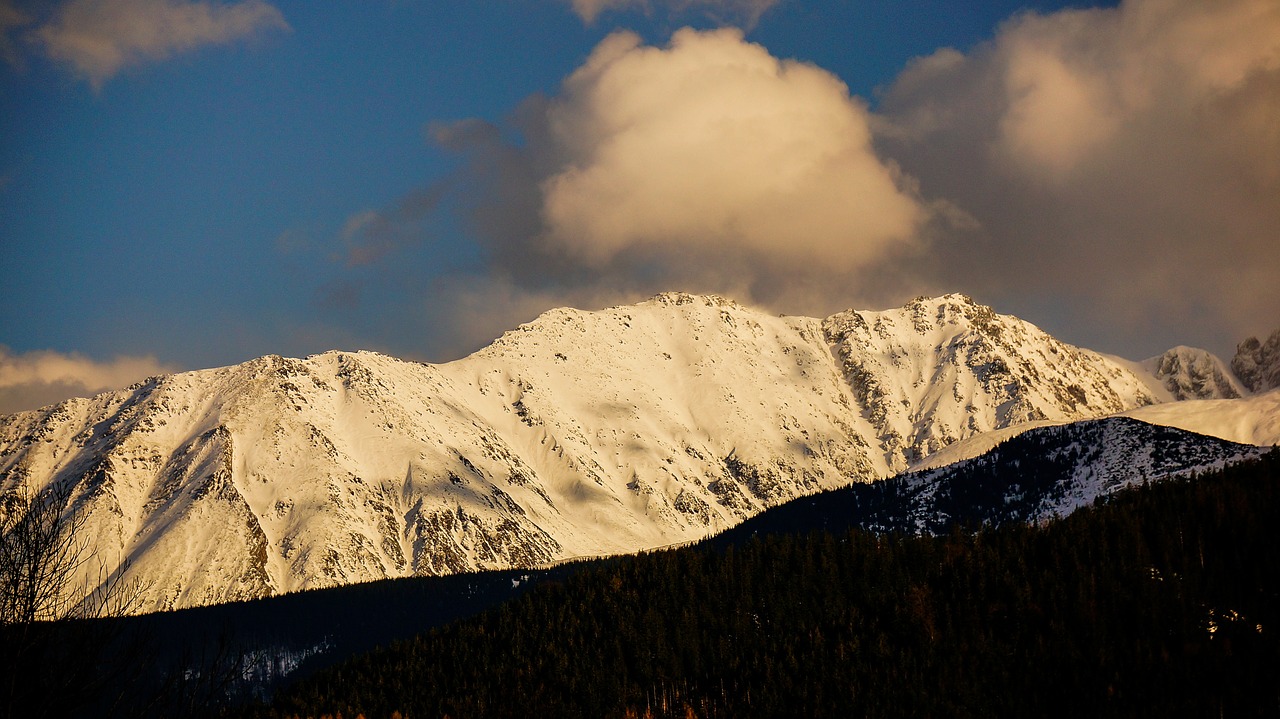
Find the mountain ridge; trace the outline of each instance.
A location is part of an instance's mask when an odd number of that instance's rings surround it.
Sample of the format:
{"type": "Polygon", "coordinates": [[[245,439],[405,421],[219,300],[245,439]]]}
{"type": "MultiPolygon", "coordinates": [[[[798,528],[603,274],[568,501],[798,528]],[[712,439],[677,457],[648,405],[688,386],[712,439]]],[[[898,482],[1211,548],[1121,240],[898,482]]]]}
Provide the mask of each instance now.
{"type": "Polygon", "coordinates": [[[372,352],[327,352],[300,360],[268,355],[239,365],[152,378],[124,390],[0,418],[0,491],[70,482],[101,556],[150,583],[145,609],[193,606],[381,578],[541,565],[571,556],[620,553],[700,538],[794,497],[854,481],[871,481],[895,474],[960,441],[1031,422],[1069,422],[1162,404],[1149,378],[1097,353],[1060,342],[1032,325],[958,295],[916,299],[898,310],[842,312],[824,319],[769,315],[718,296],[665,293],[643,303],[591,312],[563,308],[548,311],[467,358],[440,365],[407,362],[372,352]]]}
{"type": "Polygon", "coordinates": [[[1215,470],[1262,456],[1272,450],[1153,424],[1122,415],[1058,425],[1039,426],[1000,441],[983,453],[938,467],[907,472],[871,485],[855,485],[799,499],[764,512],[710,540],[714,544],[728,544],[757,533],[766,533],[780,526],[841,532],[856,528],[879,533],[944,534],[955,528],[996,527],[1006,524],[1040,524],[1069,514],[1126,488],[1215,470]]]}

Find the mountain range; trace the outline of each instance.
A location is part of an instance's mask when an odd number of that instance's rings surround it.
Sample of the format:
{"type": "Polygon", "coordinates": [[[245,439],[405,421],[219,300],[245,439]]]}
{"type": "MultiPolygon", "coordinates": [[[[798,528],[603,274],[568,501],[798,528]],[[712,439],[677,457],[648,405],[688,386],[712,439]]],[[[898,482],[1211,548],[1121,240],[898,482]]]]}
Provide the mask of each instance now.
{"type": "MultiPolygon", "coordinates": [[[[798,496],[918,470],[900,481],[914,487],[943,486],[941,471],[1028,432],[1055,431],[1047,426],[1122,415],[1147,423],[1112,421],[1082,435],[1075,481],[1061,496],[1088,500],[1125,483],[1091,467],[1130,456],[1096,449],[1153,423],[1254,446],[1280,443],[1280,330],[1265,341],[1247,340],[1229,364],[1202,350],[1180,347],[1144,362],[1126,361],[1062,343],[1031,324],[957,295],[918,299],[891,311],[845,311],[824,319],[771,315],[716,296],[665,293],[640,304],[595,311],[553,309],[466,358],[432,366],[369,352],[329,352],[300,360],[268,355],[239,365],[150,378],[129,388],[0,418],[0,492],[67,485],[105,570],[142,583],[145,611],[204,605],[396,576],[453,574],[482,569],[542,566],[571,558],[621,553],[701,539],[798,496]]],[[[1226,445],[1179,454],[1178,472],[1230,460],[1248,449],[1226,445]]],[[[1068,510],[1073,500],[1044,506],[1068,510]]]]}

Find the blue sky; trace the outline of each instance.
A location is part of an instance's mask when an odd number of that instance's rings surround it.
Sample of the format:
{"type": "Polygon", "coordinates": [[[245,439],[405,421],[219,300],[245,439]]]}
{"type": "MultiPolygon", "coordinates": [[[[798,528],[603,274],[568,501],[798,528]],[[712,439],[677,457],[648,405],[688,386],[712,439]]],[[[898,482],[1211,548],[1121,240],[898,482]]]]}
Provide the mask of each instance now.
{"type": "MultiPolygon", "coordinates": [[[[451,3],[394,0],[367,3],[153,0],[0,0],[0,131],[0,362],[21,394],[3,409],[122,379],[146,357],[156,369],[189,369],[232,363],[269,353],[300,356],[333,348],[370,348],[414,359],[451,360],[556,303],[603,306],[666,289],[716,291],[783,313],[818,314],[846,307],[888,307],[918,294],[963,291],[1079,344],[1139,359],[1181,342],[1228,353],[1236,340],[1280,326],[1276,252],[1280,153],[1280,15],[1273,0],[1228,0],[1208,14],[1190,0],[1146,0],[1108,7],[1046,2],[703,0],[690,3],[533,0],[451,3]],[[738,81],[713,79],[720,58],[782,69],[725,100],[721,124],[769,105],[742,148],[801,175],[798,193],[765,216],[755,209],[780,185],[707,175],[708,199],[693,192],[682,217],[644,224],[670,210],[660,187],[684,174],[678,166],[617,159],[623,147],[665,158],[685,112],[706,114],[697,98],[738,81]],[[849,161],[808,178],[784,160],[778,103],[790,103],[788,118],[814,118],[812,158],[835,152],[849,161]],[[622,219],[591,204],[604,187],[620,188],[644,221],[609,235],[622,219]],[[690,89],[685,102],[637,79],[602,100],[609,80],[628,71],[690,89]],[[812,207],[817,220],[799,243],[758,229],[784,227],[812,207]],[[617,112],[643,102],[626,120],[654,131],[626,135],[617,112]],[[901,207],[901,220],[875,229],[879,207],[901,207]],[[743,224],[751,231],[708,239],[702,229],[743,224]],[[843,195],[827,197],[823,189],[858,174],[843,195]],[[160,34],[149,32],[161,15],[172,21],[160,34]],[[815,72],[787,71],[794,59],[815,72]]],[[[739,155],[730,144],[689,165],[739,155]]]]}

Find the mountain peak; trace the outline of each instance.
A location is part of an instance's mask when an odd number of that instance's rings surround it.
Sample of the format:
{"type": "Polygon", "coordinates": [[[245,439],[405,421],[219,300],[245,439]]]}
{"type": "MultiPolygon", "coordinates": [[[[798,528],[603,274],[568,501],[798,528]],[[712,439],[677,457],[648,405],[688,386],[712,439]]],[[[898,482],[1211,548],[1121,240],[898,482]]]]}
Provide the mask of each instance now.
{"type": "Polygon", "coordinates": [[[1025,323],[1012,316],[999,315],[990,307],[979,303],[967,295],[958,293],[950,293],[934,297],[917,296],[900,307],[877,312],[850,309],[833,315],[825,320],[825,324],[837,337],[859,327],[875,326],[877,334],[885,337],[885,324],[903,323],[903,328],[909,327],[916,333],[922,335],[934,335],[942,329],[948,334],[955,334],[971,328],[985,334],[999,334],[998,325],[1002,322],[1025,323]]]}
{"type": "Polygon", "coordinates": [[[740,309],[745,309],[742,305],[733,300],[717,294],[698,294],[676,291],[660,292],[639,305],[646,306],[676,306],[696,304],[711,308],[718,307],[730,307],[740,309]]]}
{"type": "Polygon", "coordinates": [[[905,304],[904,308],[919,306],[935,308],[948,307],[961,310],[965,308],[979,308],[989,311],[991,308],[977,302],[967,294],[959,293],[947,293],[942,295],[934,296],[918,295],[905,304]]]}
{"type": "Polygon", "coordinates": [[[1023,322],[1015,317],[998,315],[991,307],[979,303],[966,294],[950,293],[936,297],[917,297],[903,307],[904,311],[910,312],[914,315],[922,314],[931,317],[935,326],[951,325],[972,327],[980,332],[986,333],[994,331],[995,326],[1001,322],[1023,322]]]}
{"type": "Polygon", "coordinates": [[[1276,329],[1264,343],[1256,337],[1250,337],[1238,345],[1236,354],[1231,363],[1231,368],[1244,385],[1254,392],[1261,392],[1280,387],[1280,329],[1276,329]]]}
{"type": "Polygon", "coordinates": [[[826,337],[837,353],[848,382],[897,468],[914,465],[926,456],[964,437],[1022,422],[1045,420],[1067,421],[1113,413],[1156,401],[1140,378],[1097,354],[1062,343],[1028,322],[1000,314],[962,294],[950,294],[935,298],[916,298],[900,308],[876,312],[851,310],[834,315],[822,323],[826,337]]]}
{"type": "MultiPolygon", "coordinates": [[[[717,296],[668,291],[641,303],[595,311],[551,309],[470,356],[440,366],[406,362],[372,352],[327,352],[302,360],[269,355],[239,365],[155,378],[128,390],[0,418],[0,493],[22,486],[74,485],[96,548],[131,561],[127,572],[150,582],[148,608],[172,608],[385,577],[531,566],[575,556],[620,553],[696,539],[800,494],[891,475],[960,440],[1032,420],[1067,422],[1119,412],[1156,401],[1136,368],[1060,342],[1030,324],[957,294],[912,300],[896,310],[842,312],[825,319],[767,314],[717,296]]],[[[1273,356],[1258,342],[1259,360],[1273,356]]]]}
{"type": "Polygon", "coordinates": [[[1221,360],[1206,350],[1184,346],[1178,346],[1141,363],[1161,384],[1175,400],[1200,399],[1232,399],[1241,397],[1246,391],[1234,377],[1221,360]]]}

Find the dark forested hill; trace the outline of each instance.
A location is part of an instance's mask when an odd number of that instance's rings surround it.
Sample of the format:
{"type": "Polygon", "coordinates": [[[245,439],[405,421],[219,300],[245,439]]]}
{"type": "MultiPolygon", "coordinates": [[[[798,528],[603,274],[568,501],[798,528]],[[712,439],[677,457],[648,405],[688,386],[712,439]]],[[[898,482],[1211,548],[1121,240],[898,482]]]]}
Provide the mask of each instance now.
{"type": "Polygon", "coordinates": [[[411,716],[702,716],[1275,716],[1280,700],[1280,454],[1275,453],[1218,472],[1125,490],[1100,504],[1039,527],[1012,523],[985,531],[919,537],[854,531],[764,535],[738,546],[691,548],[605,562],[560,582],[549,582],[496,610],[321,672],[282,694],[256,716],[411,716]]]}

